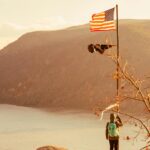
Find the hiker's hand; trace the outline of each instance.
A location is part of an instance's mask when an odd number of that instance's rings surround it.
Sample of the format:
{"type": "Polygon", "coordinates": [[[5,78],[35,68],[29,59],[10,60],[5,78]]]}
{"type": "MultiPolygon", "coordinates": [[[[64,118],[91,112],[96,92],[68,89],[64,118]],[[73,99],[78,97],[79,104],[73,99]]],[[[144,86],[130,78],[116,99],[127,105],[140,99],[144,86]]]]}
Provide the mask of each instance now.
{"type": "Polygon", "coordinates": [[[116,119],[121,120],[119,116],[117,114],[116,119]]]}
{"type": "Polygon", "coordinates": [[[116,118],[118,119],[119,118],[120,119],[119,115],[117,115],[116,118]]]}

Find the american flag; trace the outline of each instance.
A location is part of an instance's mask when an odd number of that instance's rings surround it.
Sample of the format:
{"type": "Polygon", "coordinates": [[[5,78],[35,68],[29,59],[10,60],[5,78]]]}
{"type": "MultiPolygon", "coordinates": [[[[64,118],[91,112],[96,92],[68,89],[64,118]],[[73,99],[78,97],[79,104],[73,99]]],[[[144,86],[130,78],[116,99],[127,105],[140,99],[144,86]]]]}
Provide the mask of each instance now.
{"type": "Polygon", "coordinates": [[[116,29],[115,25],[114,16],[114,8],[107,10],[103,12],[95,14],[92,15],[92,21],[90,21],[90,31],[94,32],[95,31],[107,31],[114,30],[116,29]]]}

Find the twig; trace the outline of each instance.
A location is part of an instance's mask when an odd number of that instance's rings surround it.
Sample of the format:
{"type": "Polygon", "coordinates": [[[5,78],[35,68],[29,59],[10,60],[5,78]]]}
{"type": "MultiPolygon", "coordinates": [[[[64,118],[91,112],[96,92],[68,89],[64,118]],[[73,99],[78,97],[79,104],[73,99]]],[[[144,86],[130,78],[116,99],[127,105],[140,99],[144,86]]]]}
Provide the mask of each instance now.
{"type": "Polygon", "coordinates": [[[123,99],[131,99],[143,102],[144,101],[138,98],[127,96],[123,96],[123,99]]]}
{"type": "Polygon", "coordinates": [[[146,146],[141,148],[140,150],[144,150],[145,148],[149,148],[150,146],[150,144],[146,146]]]}

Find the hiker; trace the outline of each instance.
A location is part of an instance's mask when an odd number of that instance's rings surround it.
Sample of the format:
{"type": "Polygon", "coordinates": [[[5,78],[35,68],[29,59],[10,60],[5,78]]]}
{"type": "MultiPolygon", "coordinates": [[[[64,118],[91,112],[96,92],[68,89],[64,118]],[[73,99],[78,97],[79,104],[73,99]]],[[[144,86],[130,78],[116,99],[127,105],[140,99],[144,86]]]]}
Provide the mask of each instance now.
{"type": "Polygon", "coordinates": [[[123,126],[122,122],[119,116],[117,114],[116,118],[114,113],[111,113],[110,116],[110,122],[107,123],[106,128],[106,139],[109,140],[110,148],[110,150],[119,150],[119,127],[123,126]]]}

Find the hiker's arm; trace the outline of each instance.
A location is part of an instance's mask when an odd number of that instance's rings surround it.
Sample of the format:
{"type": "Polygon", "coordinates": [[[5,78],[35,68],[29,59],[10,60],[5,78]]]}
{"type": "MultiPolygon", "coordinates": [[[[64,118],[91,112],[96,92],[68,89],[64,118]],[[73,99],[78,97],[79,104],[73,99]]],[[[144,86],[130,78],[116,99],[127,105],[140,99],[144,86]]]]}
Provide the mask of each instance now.
{"type": "Polygon", "coordinates": [[[116,117],[118,126],[123,126],[123,124],[120,117],[117,115],[116,117]]]}
{"type": "Polygon", "coordinates": [[[105,134],[106,135],[106,139],[108,139],[108,124],[107,122],[105,134]]]}

